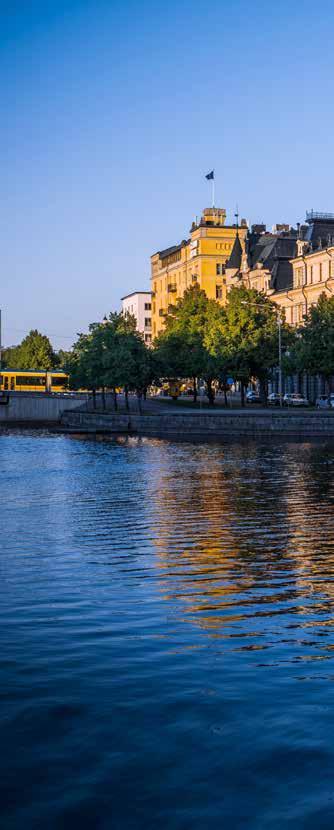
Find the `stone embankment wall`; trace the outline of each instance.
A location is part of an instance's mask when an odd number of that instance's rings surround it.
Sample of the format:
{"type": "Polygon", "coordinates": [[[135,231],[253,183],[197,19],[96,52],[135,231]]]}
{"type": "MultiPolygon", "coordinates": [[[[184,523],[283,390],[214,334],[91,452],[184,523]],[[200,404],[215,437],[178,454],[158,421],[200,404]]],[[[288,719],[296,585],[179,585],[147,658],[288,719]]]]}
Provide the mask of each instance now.
{"type": "Polygon", "coordinates": [[[76,409],[83,404],[83,395],[69,395],[41,393],[12,392],[8,394],[4,393],[0,395],[0,425],[7,425],[15,423],[30,424],[59,423],[62,414],[64,410],[76,409]]]}
{"type": "Polygon", "coordinates": [[[94,433],[135,434],[154,437],[191,439],[230,438],[255,437],[281,435],[304,438],[313,437],[334,437],[334,412],[273,412],[246,412],[226,412],[210,414],[195,413],[148,415],[88,413],[84,412],[64,412],[61,421],[62,425],[72,431],[94,433]]]}

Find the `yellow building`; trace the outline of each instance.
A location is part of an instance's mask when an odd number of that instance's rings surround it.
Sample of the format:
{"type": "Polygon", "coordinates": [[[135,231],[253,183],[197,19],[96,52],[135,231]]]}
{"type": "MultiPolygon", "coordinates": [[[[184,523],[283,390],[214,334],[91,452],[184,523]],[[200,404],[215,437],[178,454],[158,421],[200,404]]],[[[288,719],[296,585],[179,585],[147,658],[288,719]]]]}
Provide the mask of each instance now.
{"type": "Polygon", "coordinates": [[[186,289],[197,283],[205,292],[208,298],[217,300],[224,304],[226,300],[226,264],[232,260],[235,247],[238,246],[241,256],[244,251],[248,229],[245,220],[241,220],[241,225],[226,225],[226,209],[205,208],[199,223],[193,223],[190,233],[190,237],[179,244],[158,252],[151,256],[152,323],[153,340],[164,328],[164,320],[170,306],[175,304],[177,298],[182,297],[186,289]]]}

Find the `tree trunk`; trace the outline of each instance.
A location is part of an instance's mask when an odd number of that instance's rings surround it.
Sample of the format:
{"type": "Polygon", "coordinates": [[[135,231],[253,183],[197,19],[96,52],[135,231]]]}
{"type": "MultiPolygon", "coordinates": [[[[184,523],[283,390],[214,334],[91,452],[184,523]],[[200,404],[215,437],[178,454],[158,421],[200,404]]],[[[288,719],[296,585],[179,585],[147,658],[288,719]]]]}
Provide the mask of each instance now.
{"type": "Polygon", "coordinates": [[[195,405],[197,401],[197,380],[196,376],[193,376],[193,398],[195,405]]]}
{"type": "Polygon", "coordinates": [[[126,385],[124,389],[125,393],[125,403],[127,412],[129,412],[129,405],[128,392],[128,388],[126,385]]]}
{"type": "Polygon", "coordinates": [[[260,394],[261,402],[265,408],[266,406],[267,408],[267,398],[266,381],[262,379],[262,381],[260,378],[260,394]]]}
{"type": "Polygon", "coordinates": [[[242,380],[240,384],[241,398],[241,407],[244,408],[245,406],[245,390],[244,383],[242,380]]]}
{"type": "Polygon", "coordinates": [[[102,387],[102,407],[104,411],[106,408],[106,402],[105,391],[105,387],[102,387]]]}
{"type": "Polygon", "coordinates": [[[142,404],[141,406],[142,393],[141,391],[137,391],[137,395],[138,409],[140,415],[142,415],[142,404]]]}
{"type": "Polygon", "coordinates": [[[96,390],[94,389],[92,390],[93,404],[93,409],[96,410],[96,390]]]}
{"type": "Polygon", "coordinates": [[[227,391],[226,387],[226,383],[224,383],[224,402],[226,409],[228,406],[227,391]]]}
{"type": "Polygon", "coordinates": [[[207,393],[209,402],[209,406],[213,406],[215,397],[213,388],[212,387],[212,379],[208,379],[210,380],[207,380],[207,393]]]}
{"type": "Polygon", "coordinates": [[[114,407],[115,413],[118,409],[117,396],[117,393],[115,387],[113,389],[113,393],[114,407]]]}

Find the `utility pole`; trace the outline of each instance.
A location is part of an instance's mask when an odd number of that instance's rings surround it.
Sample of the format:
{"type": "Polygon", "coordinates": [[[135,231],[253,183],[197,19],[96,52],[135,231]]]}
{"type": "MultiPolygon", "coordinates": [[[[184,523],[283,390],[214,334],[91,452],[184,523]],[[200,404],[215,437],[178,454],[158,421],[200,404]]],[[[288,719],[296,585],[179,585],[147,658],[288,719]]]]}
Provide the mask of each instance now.
{"type": "Polygon", "coordinates": [[[0,308],[0,370],[1,372],[2,364],[2,311],[0,308]]]}
{"type": "Polygon", "coordinates": [[[279,312],[277,317],[278,329],[279,351],[279,403],[281,408],[283,406],[282,393],[282,340],[281,333],[282,319],[279,312]]]}

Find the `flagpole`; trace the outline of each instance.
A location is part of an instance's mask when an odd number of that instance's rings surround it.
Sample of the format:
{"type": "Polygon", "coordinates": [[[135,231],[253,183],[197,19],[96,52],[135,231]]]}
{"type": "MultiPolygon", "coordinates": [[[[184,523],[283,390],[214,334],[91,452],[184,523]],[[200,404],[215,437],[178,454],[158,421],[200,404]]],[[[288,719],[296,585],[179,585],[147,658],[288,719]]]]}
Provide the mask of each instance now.
{"type": "Polygon", "coordinates": [[[213,171],[212,188],[212,206],[214,209],[215,203],[215,186],[214,169],[213,171]]]}

